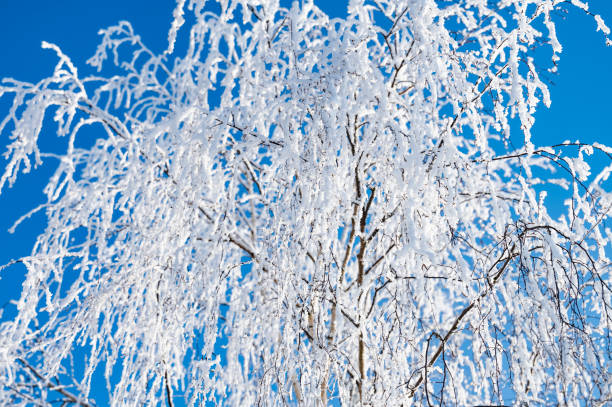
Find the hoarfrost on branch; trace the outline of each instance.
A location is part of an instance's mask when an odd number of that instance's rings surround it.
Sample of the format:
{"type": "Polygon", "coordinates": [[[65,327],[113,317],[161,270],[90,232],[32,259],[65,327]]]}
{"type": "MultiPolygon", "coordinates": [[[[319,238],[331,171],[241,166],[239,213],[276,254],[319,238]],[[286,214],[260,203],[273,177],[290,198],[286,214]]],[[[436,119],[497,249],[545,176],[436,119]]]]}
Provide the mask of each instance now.
{"type": "Polygon", "coordinates": [[[46,201],[33,211],[44,211],[48,222],[29,256],[15,260],[28,268],[14,318],[0,324],[0,405],[92,405],[92,383],[105,376],[112,406],[202,404],[206,400],[226,405],[514,405],[606,405],[612,401],[610,229],[606,228],[612,203],[608,177],[612,170],[611,147],[574,141],[539,147],[530,140],[536,107],[550,104],[549,92],[541,77],[542,67],[554,70],[562,48],[555,34],[554,13],[574,6],[592,16],[605,41],[610,29],[580,1],[536,0],[350,0],[346,19],[330,18],[309,0],[284,8],[276,0],[178,0],[166,51],[158,56],[146,47],[127,21],[101,31],[102,41],[90,62],[100,73],[83,78],[57,45],[42,44],[60,59],[52,75],[34,84],[5,79],[0,90],[14,100],[0,127],[3,135],[10,137],[0,190],[46,159],[57,161],[57,169],[45,188],[46,201]],[[67,146],[61,155],[38,149],[45,113],[52,114],[67,146]],[[548,213],[546,191],[566,190],[565,212],[558,218],[548,213]],[[83,147],[79,137],[91,127],[105,130],[92,146],[83,147]],[[183,37],[186,44],[180,57],[174,49],[183,37]]]}

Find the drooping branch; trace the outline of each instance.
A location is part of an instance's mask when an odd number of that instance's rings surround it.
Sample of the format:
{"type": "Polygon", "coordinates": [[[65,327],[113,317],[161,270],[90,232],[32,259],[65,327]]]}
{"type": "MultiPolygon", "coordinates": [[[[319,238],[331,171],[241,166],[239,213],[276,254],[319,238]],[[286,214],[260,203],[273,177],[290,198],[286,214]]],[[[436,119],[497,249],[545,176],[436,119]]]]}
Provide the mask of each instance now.
{"type": "MultiPolygon", "coordinates": [[[[493,264],[489,270],[493,270],[495,266],[501,263],[501,265],[490,281],[489,287],[480,294],[465,307],[458,315],[449,329],[444,336],[441,336],[440,345],[426,364],[425,367],[429,368],[434,365],[444,349],[444,347],[451,337],[458,329],[463,320],[476,305],[492,292],[495,285],[506,269],[511,260],[519,254],[515,252],[515,245],[513,245],[509,250],[506,249],[498,259],[493,264]]],[[[409,397],[413,397],[424,379],[424,375],[423,372],[412,386],[410,382],[406,383],[410,391],[409,397]]]]}
{"type": "Polygon", "coordinates": [[[41,382],[42,385],[50,390],[58,393],[65,397],[67,402],[75,404],[81,407],[95,407],[95,404],[90,403],[89,401],[78,396],[66,390],[64,386],[58,385],[53,383],[47,379],[35,368],[24,359],[22,358],[17,358],[16,360],[29,370],[34,377],[41,382]]]}

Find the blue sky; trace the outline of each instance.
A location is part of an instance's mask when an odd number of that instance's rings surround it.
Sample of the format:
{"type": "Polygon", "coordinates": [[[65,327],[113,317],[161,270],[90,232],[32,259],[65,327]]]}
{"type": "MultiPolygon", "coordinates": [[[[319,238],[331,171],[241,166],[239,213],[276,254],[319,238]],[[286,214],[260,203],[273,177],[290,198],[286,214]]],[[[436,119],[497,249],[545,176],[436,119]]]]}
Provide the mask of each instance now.
{"type": "MultiPolygon", "coordinates": [[[[83,75],[92,72],[84,63],[92,55],[98,42],[98,30],[122,20],[129,20],[136,31],[153,51],[161,52],[167,45],[167,35],[175,2],[168,0],[46,0],[17,1],[0,0],[0,78],[9,77],[26,81],[37,81],[51,74],[57,60],[53,52],[41,49],[40,45],[43,40],[57,44],[70,57],[83,75]]],[[[533,140],[536,145],[554,144],[567,139],[612,144],[612,101],[612,47],[606,47],[604,37],[595,31],[595,23],[592,18],[574,10],[565,19],[559,18],[558,33],[564,49],[559,66],[559,75],[551,77],[555,84],[551,86],[552,104],[550,109],[540,108],[533,131],[533,140]]],[[[47,164],[39,171],[24,175],[13,188],[4,191],[0,198],[0,265],[29,253],[38,232],[45,225],[42,216],[36,216],[22,225],[12,235],[7,232],[13,221],[36,205],[42,198],[41,191],[53,166],[47,164]]],[[[0,272],[0,307],[19,293],[22,268],[14,267],[8,273],[0,272]]],[[[612,27],[612,0],[590,0],[590,10],[601,15],[612,27]]],[[[319,0],[319,6],[335,15],[342,15],[346,3],[341,0],[319,0]]],[[[7,97],[0,100],[0,120],[4,117],[7,107],[7,97]]],[[[4,152],[8,135],[0,134],[0,151],[4,152]]],[[[10,307],[4,317],[11,316],[10,307]]]]}

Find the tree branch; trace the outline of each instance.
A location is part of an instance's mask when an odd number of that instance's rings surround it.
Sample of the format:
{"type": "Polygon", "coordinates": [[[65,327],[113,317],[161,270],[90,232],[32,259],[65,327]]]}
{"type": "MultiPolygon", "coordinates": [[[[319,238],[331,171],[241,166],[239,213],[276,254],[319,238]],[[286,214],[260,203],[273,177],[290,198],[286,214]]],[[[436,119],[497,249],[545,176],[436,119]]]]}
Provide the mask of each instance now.
{"type": "Polygon", "coordinates": [[[25,359],[21,358],[15,359],[20,362],[24,366],[39,380],[42,382],[43,386],[48,388],[49,390],[57,392],[64,396],[68,402],[75,404],[82,407],[95,407],[95,405],[90,403],[71,393],[67,391],[64,387],[54,384],[44,377],[38,370],[28,363],[25,359]]]}
{"type": "MultiPolygon", "coordinates": [[[[460,324],[468,313],[484,298],[492,291],[494,285],[498,281],[511,260],[518,254],[514,253],[515,245],[509,250],[508,256],[504,259],[505,251],[499,259],[494,263],[490,269],[491,270],[502,261],[504,261],[497,273],[495,275],[488,289],[483,292],[465,308],[461,312],[457,317],[450,328],[445,335],[441,338],[441,342],[433,356],[425,365],[426,369],[434,364],[440,355],[446,343],[454,332],[457,330],[460,324]]],[[[413,397],[421,383],[422,383],[424,379],[423,374],[421,374],[415,384],[410,386],[408,382],[407,384],[411,390],[409,397],[413,397]]]]}

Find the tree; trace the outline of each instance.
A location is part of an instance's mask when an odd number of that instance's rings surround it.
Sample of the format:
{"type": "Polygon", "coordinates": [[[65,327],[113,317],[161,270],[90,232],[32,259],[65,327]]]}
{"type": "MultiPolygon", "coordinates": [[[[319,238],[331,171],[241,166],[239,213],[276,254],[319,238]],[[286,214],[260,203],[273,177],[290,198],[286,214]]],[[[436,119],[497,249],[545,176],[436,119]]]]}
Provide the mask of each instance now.
{"type": "MultiPolygon", "coordinates": [[[[606,225],[612,205],[608,177],[612,169],[612,148],[598,143],[563,142],[552,146],[534,147],[529,136],[537,106],[551,103],[542,70],[554,70],[561,50],[551,15],[569,4],[558,0],[442,1],[351,0],[347,19],[330,19],[308,0],[284,9],[275,0],[204,2],[178,0],[166,53],[151,53],[126,21],[102,31],[102,42],[89,63],[103,73],[83,78],[57,45],[42,44],[59,55],[54,75],[35,84],[4,80],[0,94],[13,94],[13,104],[0,128],[12,138],[0,190],[47,157],[59,163],[45,190],[47,201],[33,211],[44,211],[49,222],[29,256],[15,260],[28,268],[15,319],[0,324],[0,404],[9,405],[95,404],[89,399],[96,372],[104,372],[113,405],[203,404],[204,400],[231,405],[604,405],[612,400],[612,296],[609,253],[612,234],[606,225]],[[45,112],[51,112],[68,147],[61,156],[40,151],[38,143],[45,112]],[[565,213],[555,220],[547,206],[547,191],[566,190],[565,213]],[[187,11],[192,14],[186,55],[175,56],[174,45],[187,11]],[[93,146],[81,147],[79,139],[89,126],[106,132],[93,146]],[[593,170],[589,156],[606,163],[593,170]],[[520,148],[513,132],[524,136],[520,148]]],[[[609,28],[579,0],[571,4],[592,16],[607,40],[609,28]]]]}

